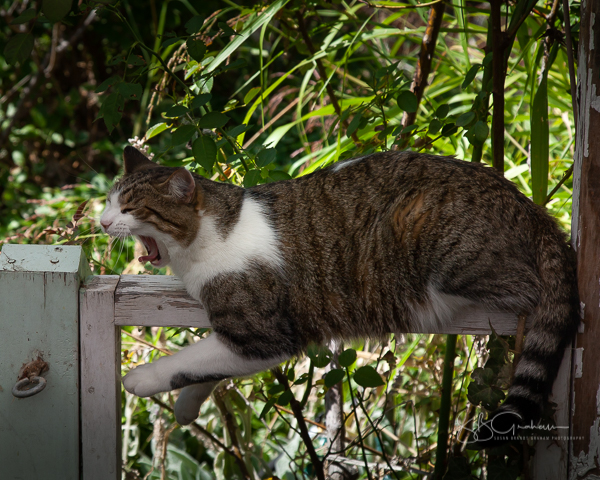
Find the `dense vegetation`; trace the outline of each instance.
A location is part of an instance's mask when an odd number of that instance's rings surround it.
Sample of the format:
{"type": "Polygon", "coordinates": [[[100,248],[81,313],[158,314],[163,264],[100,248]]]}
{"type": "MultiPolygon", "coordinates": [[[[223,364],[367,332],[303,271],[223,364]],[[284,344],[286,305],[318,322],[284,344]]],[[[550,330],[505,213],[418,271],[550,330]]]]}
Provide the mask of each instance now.
{"type": "MultiPolygon", "coordinates": [[[[184,166],[211,179],[247,186],[304,175],[344,158],[381,150],[408,148],[488,163],[500,169],[537,203],[545,205],[567,230],[570,224],[571,173],[574,133],[564,11],[558,1],[524,0],[509,3],[451,0],[419,4],[413,0],[394,2],[277,0],[270,3],[223,1],[5,1],[0,2],[2,57],[0,61],[0,243],[82,243],[95,273],[167,273],[136,262],[142,248],[130,240],[111,242],[98,231],[97,221],[112,180],[120,171],[122,148],[129,143],[144,149],[163,165],[184,166]],[[504,31],[499,42],[493,31],[494,24],[504,31]]],[[[483,478],[514,479],[527,469],[524,452],[508,448],[486,453],[466,444],[477,413],[497,408],[510,375],[513,340],[464,336],[404,335],[382,343],[365,342],[311,351],[310,355],[253,378],[225,382],[203,406],[199,420],[190,428],[178,428],[172,414],[173,393],[142,400],[123,392],[123,460],[127,478],[313,478],[338,467],[328,465],[334,454],[345,456],[341,464],[362,478],[419,478],[433,471],[447,479],[483,478]],[[341,394],[345,434],[325,426],[326,402],[341,394]]],[[[189,330],[131,329],[123,330],[123,369],[195,341],[206,332],[189,330]]],[[[572,2],[570,33],[577,39],[578,3],[572,2]]]]}

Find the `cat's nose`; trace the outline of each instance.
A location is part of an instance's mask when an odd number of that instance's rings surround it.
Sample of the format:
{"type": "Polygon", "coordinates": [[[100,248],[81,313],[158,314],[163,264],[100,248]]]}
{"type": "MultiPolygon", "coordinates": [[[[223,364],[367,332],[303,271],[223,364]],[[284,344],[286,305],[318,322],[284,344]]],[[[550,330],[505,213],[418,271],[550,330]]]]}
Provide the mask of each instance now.
{"type": "Polygon", "coordinates": [[[111,224],[112,226],[112,222],[106,222],[100,221],[101,225],[105,231],[110,227],[111,224]]]}

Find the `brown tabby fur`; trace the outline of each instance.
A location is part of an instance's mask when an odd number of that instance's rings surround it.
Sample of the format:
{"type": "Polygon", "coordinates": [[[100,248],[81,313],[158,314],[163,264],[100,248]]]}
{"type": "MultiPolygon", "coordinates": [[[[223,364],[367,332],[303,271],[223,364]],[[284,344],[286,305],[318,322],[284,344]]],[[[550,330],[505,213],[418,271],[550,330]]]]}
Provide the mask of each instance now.
{"type": "MultiPolygon", "coordinates": [[[[432,290],[445,301],[480,304],[488,309],[530,314],[534,320],[504,410],[520,414],[526,422],[538,417],[555,379],[562,355],[577,329],[579,319],[573,255],[564,234],[544,209],[532,203],[508,180],[491,168],[450,158],[406,152],[378,153],[292,180],[267,184],[247,189],[219,183],[194,175],[190,203],[175,202],[167,193],[177,169],[158,166],[140,158],[139,151],[126,150],[126,175],[115,186],[123,209],[133,209],[133,216],[172,236],[183,246],[191,245],[205,216],[216,217],[220,235],[225,239],[238,221],[243,200],[250,198],[261,204],[279,241],[282,264],[278,269],[255,260],[242,272],[218,275],[193,294],[207,307],[215,333],[233,351],[250,359],[298,355],[312,342],[382,336],[392,332],[416,331],[424,322],[435,328],[441,320],[434,313],[432,290]]],[[[172,380],[172,388],[214,379],[184,375],[172,380]]]]}

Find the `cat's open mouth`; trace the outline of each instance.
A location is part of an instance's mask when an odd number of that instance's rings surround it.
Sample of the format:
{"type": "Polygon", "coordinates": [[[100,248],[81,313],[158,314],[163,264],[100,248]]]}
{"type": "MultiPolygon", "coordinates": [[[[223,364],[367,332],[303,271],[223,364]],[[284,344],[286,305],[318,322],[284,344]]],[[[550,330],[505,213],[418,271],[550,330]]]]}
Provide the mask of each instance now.
{"type": "Polygon", "coordinates": [[[139,237],[142,242],[147,250],[148,254],[144,256],[140,256],[138,260],[142,263],[148,262],[149,261],[152,265],[159,266],[161,259],[161,255],[156,241],[152,237],[142,236],[140,235],[139,237]]]}

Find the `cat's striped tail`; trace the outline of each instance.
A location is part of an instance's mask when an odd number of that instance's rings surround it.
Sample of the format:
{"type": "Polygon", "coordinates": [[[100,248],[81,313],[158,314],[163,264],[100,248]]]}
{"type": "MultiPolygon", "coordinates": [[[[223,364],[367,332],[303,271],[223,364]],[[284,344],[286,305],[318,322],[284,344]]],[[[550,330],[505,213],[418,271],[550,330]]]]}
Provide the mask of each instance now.
{"type": "Polygon", "coordinates": [[[514,435],[522,436],[524,432],[518,426],[536,424],[540,418],[545,404],[552,390],[566,348],[569,348],[578,328],[580,317],[574,251],[560,238],[543,236],[539,244],[537,266],[542,286],[540,301],[532,313],[533,319],[532,327],[527,333],[523,349],[506,400],[491,416],[488,422],[499,441],[508,440],[514,435]]]}

